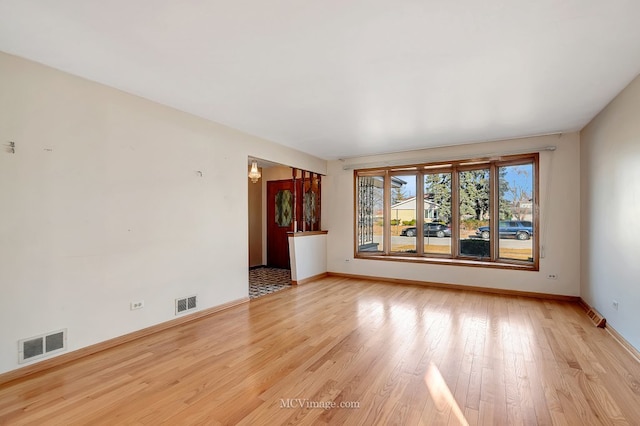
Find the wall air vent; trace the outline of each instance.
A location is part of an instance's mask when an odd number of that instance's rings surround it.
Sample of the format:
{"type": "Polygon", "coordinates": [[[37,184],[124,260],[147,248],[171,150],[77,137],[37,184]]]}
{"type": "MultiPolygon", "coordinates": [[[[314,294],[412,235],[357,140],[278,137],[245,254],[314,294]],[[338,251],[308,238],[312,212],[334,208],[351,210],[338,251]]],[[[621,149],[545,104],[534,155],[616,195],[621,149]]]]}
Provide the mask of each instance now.
{"type": "Polygon", "coordinates": [[[193,295],[184,298],[176,299],[175,302],[175,314],[178,315],[195,310],[197,306],[197,295],[193,295]]]}
{"type": "Polygon", "coordinates": [[[66,350],[67,330],[65,329],[60,330],[26,339],[19,340],[18,345],[18,358],[19,363],[22,363],[39,359],[66,350]]]}
{"type": "Polygon", "coordinates": [[[587,315],[596,326],[596,327],[600,328],[604,328],[606,324],[606,319],[598,312],[594,309],[592,308],[588,310],[587,315]]]}

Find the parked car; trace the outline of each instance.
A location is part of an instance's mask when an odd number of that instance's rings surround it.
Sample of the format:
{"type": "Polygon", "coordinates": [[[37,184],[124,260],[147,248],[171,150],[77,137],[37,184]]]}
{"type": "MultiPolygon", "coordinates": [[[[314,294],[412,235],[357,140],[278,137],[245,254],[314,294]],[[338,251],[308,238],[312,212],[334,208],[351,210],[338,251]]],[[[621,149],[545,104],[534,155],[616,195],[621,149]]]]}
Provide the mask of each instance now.
{"type": "MultiPolygon", "coordinates": [[[[451,230],[448,225],[443,223],[434,222],[432,223],[424,223],[423,236],[435,236],[440,238],[445,237],[451,237],[451,230]]],[[[417,233],[417,227],[409,227],[404,229],[401,233],[402,236],[414,237],[417,233]]]]}
{"type": "MultiPolygon", "coordinates": [[[[502,238],[514,237],[520,240],[526,240],[530,239],[533,233],[532,222],[528,221],[499,221],[499,237],[502,238]]],[[[490,238],[490,226],[484,226],[477,229],[476,234],[485,240],[490,238]]]]}

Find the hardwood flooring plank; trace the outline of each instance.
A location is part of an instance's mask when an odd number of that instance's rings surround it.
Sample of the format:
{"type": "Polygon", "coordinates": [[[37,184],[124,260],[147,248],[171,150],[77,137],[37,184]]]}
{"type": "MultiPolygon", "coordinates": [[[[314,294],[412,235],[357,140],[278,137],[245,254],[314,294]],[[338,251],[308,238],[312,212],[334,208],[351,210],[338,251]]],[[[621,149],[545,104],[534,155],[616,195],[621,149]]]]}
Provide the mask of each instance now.
{"type": "Polygon", "coordinates": [[[640,364],[605,331],[592,326],[581,307],[568,302],[361,280],[342,277],[327,277],[243,304],[0,386],[0,425],[85,425],[180,425],[289,424],[508,425],[640,424],[640,364]]]}

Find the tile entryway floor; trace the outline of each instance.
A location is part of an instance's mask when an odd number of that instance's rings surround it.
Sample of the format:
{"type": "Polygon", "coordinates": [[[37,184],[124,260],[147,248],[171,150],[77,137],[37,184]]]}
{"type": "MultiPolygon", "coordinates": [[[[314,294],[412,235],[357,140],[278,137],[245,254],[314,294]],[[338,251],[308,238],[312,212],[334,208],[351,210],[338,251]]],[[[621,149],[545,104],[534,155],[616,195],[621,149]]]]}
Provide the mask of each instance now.
{"type": "Polygon", "coordinates": [[[290,270],[284,269],[265,267],[259,267],[261,268],[249,269],[249,296],[251,299],[282,290],[291,287],[291,275],[290,270]]]}

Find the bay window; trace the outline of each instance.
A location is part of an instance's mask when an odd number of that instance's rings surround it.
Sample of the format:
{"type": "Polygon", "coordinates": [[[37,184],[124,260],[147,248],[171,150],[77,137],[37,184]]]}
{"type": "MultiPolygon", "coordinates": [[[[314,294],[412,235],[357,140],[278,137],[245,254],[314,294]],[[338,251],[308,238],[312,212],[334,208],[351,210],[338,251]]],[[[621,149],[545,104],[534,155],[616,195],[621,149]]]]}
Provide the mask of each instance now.
{"type": "Polygon", "coordinates": [[[356,218],[356,257],[364,258],[510,268],[538,270],[538,153],[530,154],[495,158],[361,170],[355,170],[356,200],[355,214],[356,218]]]}

